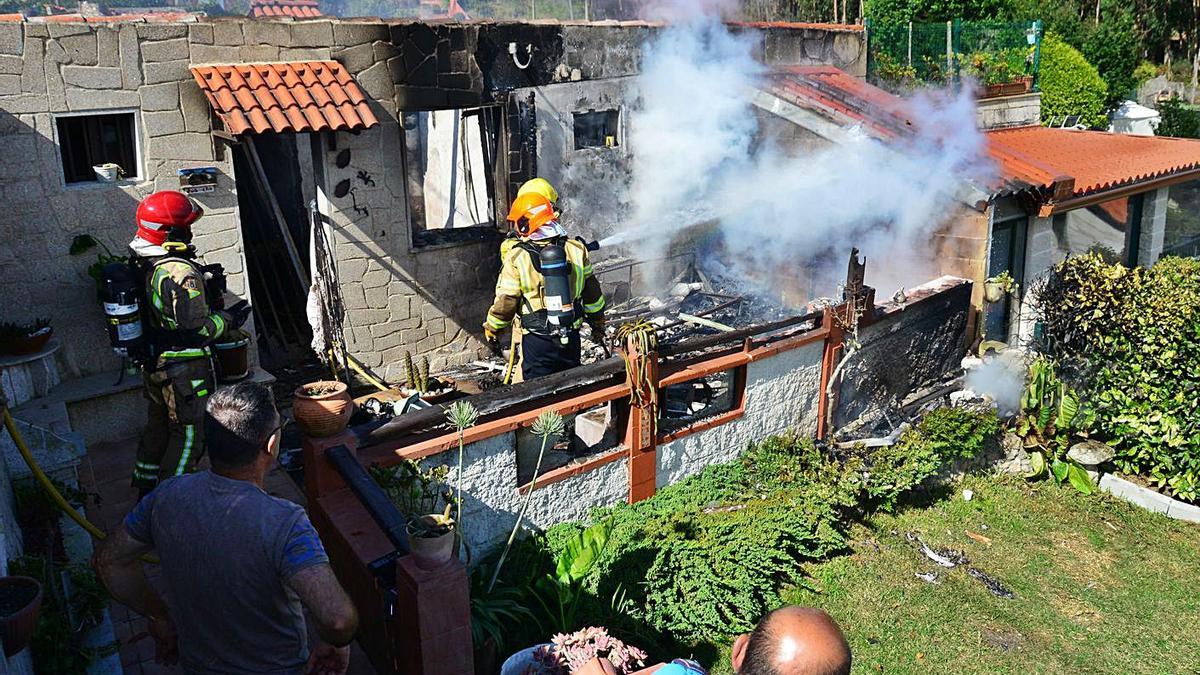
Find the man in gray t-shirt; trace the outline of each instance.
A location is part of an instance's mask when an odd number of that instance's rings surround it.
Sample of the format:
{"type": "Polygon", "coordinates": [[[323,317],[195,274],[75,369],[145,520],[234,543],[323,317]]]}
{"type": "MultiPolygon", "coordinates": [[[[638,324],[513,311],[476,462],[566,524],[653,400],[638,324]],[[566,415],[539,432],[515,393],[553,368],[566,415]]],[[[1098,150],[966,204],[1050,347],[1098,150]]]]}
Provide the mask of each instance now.
{"type": "Polygon", "coordinates": [[[101,575],[114,597],[150,618],[161,662],[178,660],[186,673],[297,675],[304,673],[344,673],[348,660],[348,646],[358,625],[356,612],[332,572],[322,544],[301,506],[267,495],[261,483],[277,452],[279,419],[266,389],[258,385],[244,384],[217,391],[207,407],[206,444],[214,469],[169,479],[142,500],[126,518],[123,530],[106,540],[99,557],[101,575]],[[160,556],[167,597],[165,603],[146,582],[138,557],[152,549],[160,556]],[[303,610],[306,606],[313,616],[322,641],[309,653],[303,610]]]}

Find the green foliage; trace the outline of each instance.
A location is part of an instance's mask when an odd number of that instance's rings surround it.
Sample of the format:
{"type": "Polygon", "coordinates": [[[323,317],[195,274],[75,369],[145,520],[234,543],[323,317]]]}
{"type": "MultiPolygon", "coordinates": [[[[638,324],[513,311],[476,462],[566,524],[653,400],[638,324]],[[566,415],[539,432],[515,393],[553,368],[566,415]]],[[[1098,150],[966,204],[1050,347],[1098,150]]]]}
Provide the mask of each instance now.
{"type": "Polygon", "coordinates": [[[43,596],[41,609],[31,647],[36,673],[47,675],[83,674],[95,658],[118,648],[117,643],[97,648],[84,646],[83,635],[101,621],[110,597],[87,565],[66,565],[54,562],[48,556],[27,555],[9,561],[9,575],[34,577],[42,584],[43,596]]]}
{"type": "Polygon", "coordinates": [[[1018,48],[1002,49],[994,51],[977,51],[959,59],[964,73],[987,85],[1004,84],[1016,81],[1026,75],[1027,58],[1031,57],[1030,48],[1018,48]]]}
{"type": "Polygon", "coordinates": [[[1092,27],[1080,48],[1087,60],[1096,67],[1107,88],[1106,109],[1115,108],[1128,98],[1136,98],[1137,81],[1133,75],[1140,59],[1139,41],[1132,14],[1124,6],[1109,6],[1103,11],[1100,23],[1092,27]]]}
{"type": "Polygon", "coordinates": [[[569,633],[577,627],[576,618],[583,595],[583,582],[596,566],[604,552],[609,539],[610,525],[605,522],[598,522],[588,527],[578,530],[563,539],[563,546],[556,550],[553,572],[545,574],[537,583],[534,596],[545,611],[549,626],[557,633],[569,633]]]}
{"type": "Polygon", "coordinates": [[[873,23],[897,25],[911,22],[943,22],[956,19],[970,20],[993,19],[1003,14],[1008,0],[865,0],[865,14],[873,23]]]}
{"type": "Polygon", "coordinates": [[[1086,437],[1096,419],[1095,411],[1085,405],[1077,392],[1056,376],[1053,362],[1039,357],[1030,365],[1028,382],[1021,399],[1021,413],[1014,432],[1022,439],[1024,447],[1030,456],[1033,471],[1026,477],[1037,478],[1049,475],[1059,485],[1068,482],[1082,494],[1092,494],[1095,488],[1084,467],[1066,456],[1076,436],[1086,437]]]}
{"type": "Polygon", "coordinates": [[[72,256],[78,256],[97,248],[102,249],[104,253],[97,253],[97,258],[87,269],[87,274],[95,281],[98,298],[102,291],[102,272],[104,267],[110,263],[127,261],[126,257],[113,255],[110,249],[102,241],[87,233],[74,236],[67,252],[72,256]]]}
{"type": "Polygon", "coordinates": [[[1178,98],[1172,98],[1160,103],[1158,109],[1162,119],[1156,130],[1156,135],[1185,138],[1200,138],[1200,110],[1186,104],[1178,98]]]}
{"type": "Polygon", "coordinates": [[[369,468],[369,473],[405,517],[416,517],[443,512],[442,504],[448,507],[456,503],[457,499],[445,481],[449,474],[449,466],[437,466],[424,469],[417,461],[406,460],[394,467],[383,467],[375,464],[369,468]]]}
{"type": "Polygon", "coordinates": [[[1096,431],[1115,446],[1118,468],[1145,476],[1183,499],[1196,500],[1200,495],[1200,356],[1200,260],[1166,257],[1151,268],[1129,270],[1090,254],[1062,262],[1036,291],[1037,302],[1044,316],[1044,343],[1040,347],[1062,364],[1072,364],[1067,375],[1097,411],[1096,431]]]}
{"type": "Polygon", "coordinates": [[[489,584],[490,575],[487,565],[478,565],[472,573],[470,579],[471,626],[474,649],[481,650],[488,639],[494,641],[498,654],[508,654],[518,643],[509,639],[514,636],[514,627],[530,623],[536,623],[537,619],[526,603],[523,589],[517,586],[503,583],[493,586],[489,584]]]}
{"type": "Polygon", "coordinates": [[[1044,122],[1070,115],[1079,115],[1081,124],[1091,127],[1103,127],[1107,125],[1106,113],[1108,92],[1106,84],[1096,69],[1079,51],[1052,33],[1046,35],[1042,43],[1039,80],[1042,96],[1042,118],[1044,122]]]}
{"type": "Polygon", "coordinates": [[[1149,80],[1158,76],[1160,69],[1154,63],[1147,61],[1141,61],[1133,71],[1133,75],[1136,85],[1140,86],[1149,80]]]}
{"type": "MultiPolygon", "coordinates": [[[[722,638],[751,628],[759,616],[782,603],[779,591],[783,584],[799,582],[804,562],[821,559],[845,548],[848,525],[870,511],[895,509],[903,497],[955,458],[974,455],[999,428],[994,414],[947,408],[931,413],[892,447],[873,449],[858,448],[837,458],[808,440],[789,435],[769,437],[732,463],[709,466],[699,474],[662,489],[651,500],[601,509],[592,516],[610,528],[607,545],[580,586],[590,597],[579,614],[587,621],[638,634],[640,644],[653,644],[646,632],[684,642],[722,638]]],[[[579,524],[563,524],[547,532],[547,546],[553,551],[567,551],[583,532],[579,524]]]]}

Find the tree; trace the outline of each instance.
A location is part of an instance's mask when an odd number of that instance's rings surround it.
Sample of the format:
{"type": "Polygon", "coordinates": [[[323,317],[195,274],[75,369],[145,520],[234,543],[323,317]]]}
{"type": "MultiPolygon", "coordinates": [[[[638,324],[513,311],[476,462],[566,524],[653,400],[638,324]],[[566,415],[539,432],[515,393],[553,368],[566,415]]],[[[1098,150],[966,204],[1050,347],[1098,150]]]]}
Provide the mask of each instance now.
{"type": "Polygon", "coordinates": [[[971,20],[992,19],[1009,13],[1009,0],[866,0],[865,13],[870,20],[879,24],[892,25],[906,24],[910,21],[920,23],[942,22],[955,19],[971,20]]]}
{"type": "Polygon", "coordinates": [[[1039,80],[1042,92],[1041,111],[1043,122],[1071,115],[1080,115],[1080,123],[1090,127],[1107,127],[1106,104],[1108,96],[1107,86],[1097,70],[1079,51],[1065,42],[1057,34],[1048,33],[1042,42],[1039,80]]]}
{"type": "Polygon", "coordinates": [[[1122,6],[1109,5],[1104,11],[1100,22],[1089,31],[1082,45],[1077,45],[1087,60],[1095,66],[1104,80],[1108,91],[1107,108],[1115,108],[1136,91],[1137,83],[1133,74],[1139,63],[1139,40],[1132,14],[1122,6]]]}

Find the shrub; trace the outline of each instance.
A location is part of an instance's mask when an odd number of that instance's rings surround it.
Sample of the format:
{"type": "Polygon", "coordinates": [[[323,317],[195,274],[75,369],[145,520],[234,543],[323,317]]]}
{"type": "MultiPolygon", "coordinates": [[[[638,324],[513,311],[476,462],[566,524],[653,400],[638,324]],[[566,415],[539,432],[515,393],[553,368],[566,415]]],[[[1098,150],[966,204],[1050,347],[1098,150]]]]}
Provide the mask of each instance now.
{"type": "Polygon", "coordinates": [[[1091,255],[1068,259],[1059,265],[1034,292],[1045,322],[1042,349],[1070,367],[1063,371],[1097,411],[1096,430],[1116,447],[1115,463],[1124,471],[1141,474],[1187,501],[1200,497],[1200,388],[1196,375],[1200,370],[1200,260],[1165,258],[1148,270],[1129,270],[1091,255]]]}
{"type": "MultiPolygon", "coordinates": [[[[934,410],[890,448],[852,450],[837,458],[808,440],[789,435],[768,438],[732,463],[707,467],[703,472],[660,491],[654,498],[639,503],[598,509],[592,519],[610,524],[609,543],[585,584],[592,597],[591,606],[581,611],[581,620],[604,624],[616,632],[637,633],[638,642],[651,646],[647,629],[675,641],[713,640],[751,629],[758,617],[781,603],[780,587],[798,581],[802,563],[826,557],[844,548],[848,524],[874,509],[894,509],[902,497],[955,458],[974,455],[999,428],[995,414],[956,409],[934,410]]],[[[578,536],[582,525],[570,522],[550,529],[545,539],[553,552],[578,536]]]]}
{"type": "Polygon", "coordinates": [[[1045,36],[1041,49],[1039,82],[1042,93],[1042,122],[1070,115],[1079,115],[1081,123],[1090,127],[1102,127],[1107,125],[1106,110],[1107,88],[1097,69],[1077,50],[1069,45],[1055,34],[1051,33],[1045,36]]]}
{"type": "Polygon", "coordinates": [[[1184,138],[1200,138],[1200,112],[1194,108],[1186,105],[1183,101],[1177,98],[1172,98],[1160,103],[1158,108],[1161,118],[1159,125],[1155,131],[1157,135],[1184,138]]]}

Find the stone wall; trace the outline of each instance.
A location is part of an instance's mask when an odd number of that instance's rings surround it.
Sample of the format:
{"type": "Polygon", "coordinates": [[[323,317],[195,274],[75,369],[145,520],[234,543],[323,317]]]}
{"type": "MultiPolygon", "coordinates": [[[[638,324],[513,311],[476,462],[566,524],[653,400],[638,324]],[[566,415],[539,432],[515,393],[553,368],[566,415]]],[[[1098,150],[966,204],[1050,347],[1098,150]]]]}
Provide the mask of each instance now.
{"type": "Polygon", "coordinates": [[[979,100],[977,106],[977,119],[980,127],[984,129],[994,129],[1023,126],[1036,125],[1041,124],[1041,92],[1032,92],[1018,95],[997,97],[979,100]]]}
{"type": "MultiPolygon", "coordinates": [[[[399,377],[404,351],[430,355],[434,370],[473,360],[483,351],[478,335],[499,266],[494,241],[414,247],[404,173],[405,133],[397,115],[404,110],[463,107],[506,102],[513,90],[534,91],[540,107],[536,140],[546,155],[508,164],[513,184],[543,169],[567,185],[569,213],[589,215],[578,230],[584,234],[602,235],[622,206],[607,187],[627,174],[627,150],[574,152],[568,111],[551,112],[549,106],[580,98],[588,105],[607,106],[622,98],[640,64],[642,43],[661,26],[642,23],[604,24],[515,23],[429,24],[369,20],[261,21],[220,19],[197,23],[0,23],[0,149],[8,159],[0,169],[0,196],[8,207],[0,220],[0,233],[13,245],[0,248],[0,297],[11,321],[48,316],[57,328],[67,377],[113,370],[118,364],[102,338],[102,319],[86,269],[95,257],[65,255],[74,234],[91,232],[118,254],[133,235],[135,205],[152,191],[178,187],[177,168],[214,165],[220,173],[216,192],[196,196],[207,212],[196,228],[196,246],[207,261],[223,263],[231,274],[230,292],[248,297],[231,151],[213,143],[213,115],[187,67],[196,64],[332,59],[342,62],[366,92],[380,125],[363,132],[328,134],[313,146],[315,181],[302,198],[317,201],[334,240],[348,316],[347,336],[352,354],[390,379],[399,377]],[[133,177],[115,184],[64,185],[54,122],[56,114],[133,111],[141,159],[133,177]],[[348,178],[354,190],[343,198],[333,197],[333,186],[348,178]],[[333,158],[350,149],[350,165],[338,169],[333,158]]],[[[860,75],[866,69],[861,31],[743,26],[740,30],[762,35],[759,57],[769,64],[832,63],[860,75]]]]}
{"type": "Polygon", "coordinates": [[[187,69],[193,46],[213,43],[213,25],[123,23],[110,25],[1,23],[0,34],[0,151],[6,159],[0,166],[0,197],[5,205],[0,224],[5,245],[0,247],[0,305],[5,308],[5,320],[51,319],[61,344],[66,376],[113,370],[119,362],[108,348],[93,281],[86,272],[95,254],[71,257],[66,253],[75,234],[91,233],[119,255],[133,236],[136,203],[155,190],[179,187],[175,169],[190,166],[215,166],[219,173],[217,192],[196,196],[207,212],[197,230],[196,245],[209,262],[221,262],[230,274],[230,291],[241,296],[246,291],[230,160],[215,159],[207,105],[187,69]],[[54,118],[63,114],[134,111],[141,156],[140,167],[122,167],[135,176],[115,184],[86,183],[65,185],[54,118]]]}

